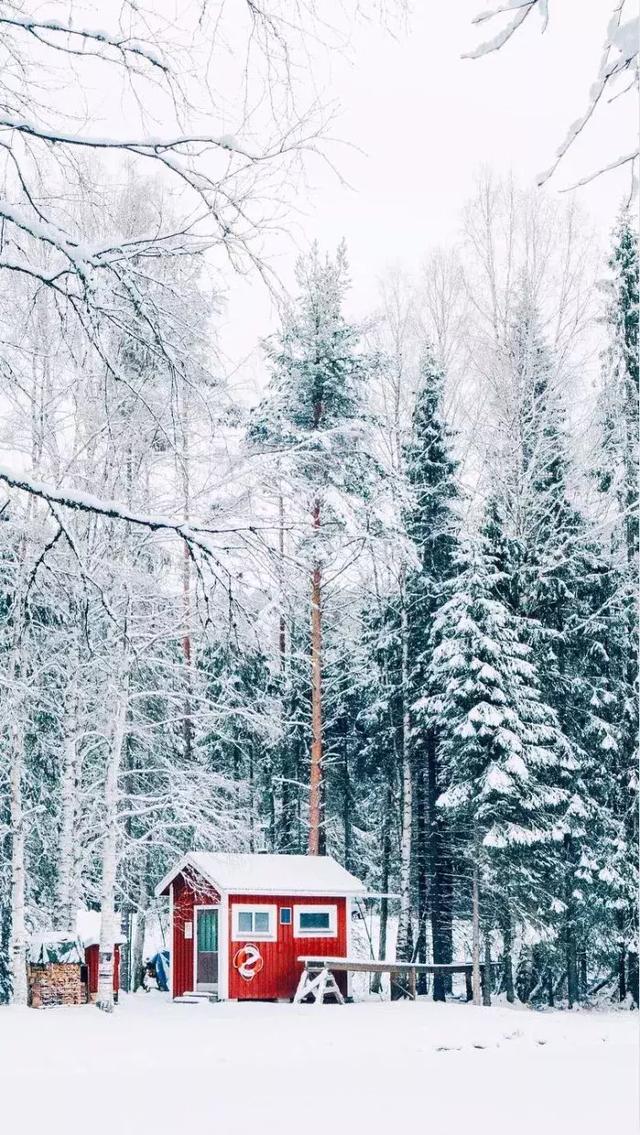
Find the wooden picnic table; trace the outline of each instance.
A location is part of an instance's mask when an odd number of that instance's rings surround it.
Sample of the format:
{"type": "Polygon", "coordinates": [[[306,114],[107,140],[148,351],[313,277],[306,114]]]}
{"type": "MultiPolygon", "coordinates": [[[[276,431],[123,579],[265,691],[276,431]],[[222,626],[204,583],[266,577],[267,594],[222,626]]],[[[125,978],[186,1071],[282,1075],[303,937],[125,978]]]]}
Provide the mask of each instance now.
{"type": "MultiPolygon", "coordinates": [[[[304,967],[296,996],[297,1001],[312,991],[311,986],[323,987],[323,983],[317,983],[317,979],[325,970],[329,973],[344,972],[389,973],[393,984],[395,978],[405,975],[409,980],[406,988],[396,980],[395,984],[402,989],[404,995],[416,999],[416,977],[418,973],[441,974],[463,973],[465,977],[465,984],[467,1000],[472,1000],[472,971],[473,967],[471,962],[436,963],[426,963],[391,961],[383,962],[359,958],[306,956],[298,956],[298,962],[302,963],[304,967]],[[316,980],[305,980],[305,976],[310,977],[315,974],[316,980]]],[[[332,987],[323,991],[336,993],[332,987]]]]}

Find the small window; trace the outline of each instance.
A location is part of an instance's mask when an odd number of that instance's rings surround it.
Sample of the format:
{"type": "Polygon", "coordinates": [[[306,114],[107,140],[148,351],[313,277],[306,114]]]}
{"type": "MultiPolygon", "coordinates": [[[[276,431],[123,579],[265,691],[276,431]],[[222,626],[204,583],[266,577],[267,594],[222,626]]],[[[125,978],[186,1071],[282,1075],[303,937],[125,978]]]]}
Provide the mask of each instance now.
{"type": "Polygon", "coordinates": [[[237,941],[245,941],[251,939],[270,940],[275,942],[277,935],[277,908],[271,905],[257,906],[249,906],[234,904],[232,908],[232,940],[237,941]]]}
{"type": "Polygon", "coordinates": [[[282,907],[280,910],[280,925],[290,925],[292,920],[292,911],[291,907],[282,907]]]}
{"type": "Polygon", "coordinates": [[[306,906],[295,906],[294,911],[294,935],[299,938],[306,937],[335,937],[337,933],[337,907],[333,905],[322,906],[318,905],[310,905],[306,906]]]}
{"type": "Polygon", "coordinates": [[[328,931],[331,929],[329,912],[324,911],[319,913],[311,912],[302,912],[300,915],[300,929],[304,931],[328,931]]]}

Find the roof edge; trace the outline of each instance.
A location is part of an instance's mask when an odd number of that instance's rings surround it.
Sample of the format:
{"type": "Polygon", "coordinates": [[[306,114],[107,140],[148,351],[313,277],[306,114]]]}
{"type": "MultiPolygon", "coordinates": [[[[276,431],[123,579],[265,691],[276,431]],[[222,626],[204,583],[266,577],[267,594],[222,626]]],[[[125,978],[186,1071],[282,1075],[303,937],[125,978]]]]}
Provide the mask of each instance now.
{"type": "MultiPolygon", "coordinates": [[[[275,897],[286,892],[272,888],[266,888],[258,886],[223,888],[218,881],[204,870],[201,864],[194,862],[192,858],[192,852],[187,852],[175,866],[167,873],[154,890],[155,897],[160,897],[169,893],[169,887],[176,877],[183,872],[186,867],[190,867],[211,885],[222,895],[251,895],[256,894],[275,897]]],[[[296,889],[287,893],[307,897],[327,897],[336,898],[363,897],[366,893],[365,885],[356,880],[357,885],[340,889],[296,889]]]]}
{"type": "Polygon", "coordinates": [[[160,897],[168,893],[168,888],[178,875],[182,873],[186,867],[190,867],[215,888],[221,895],[226,893],[226,889],[224,888],[202,868],[200,864],[194,863],[192,859],[192,853],[188,852],[179,861],[164,877],[154,890],[154,897],[160,897]]]}

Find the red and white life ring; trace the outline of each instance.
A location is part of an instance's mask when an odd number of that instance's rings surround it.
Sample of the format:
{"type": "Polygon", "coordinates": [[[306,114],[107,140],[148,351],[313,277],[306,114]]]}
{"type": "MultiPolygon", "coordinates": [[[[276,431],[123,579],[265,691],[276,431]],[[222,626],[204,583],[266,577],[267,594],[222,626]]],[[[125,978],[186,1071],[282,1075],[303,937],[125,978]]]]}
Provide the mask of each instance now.
{"type": "Polygon", "coordinates": [[[233,960],[233,964],[242,978],[247,981],[250,981],[263,969],[264,963],[263,959],[257,946],[253,944],[246,944],[235,952],[233,960]]]}

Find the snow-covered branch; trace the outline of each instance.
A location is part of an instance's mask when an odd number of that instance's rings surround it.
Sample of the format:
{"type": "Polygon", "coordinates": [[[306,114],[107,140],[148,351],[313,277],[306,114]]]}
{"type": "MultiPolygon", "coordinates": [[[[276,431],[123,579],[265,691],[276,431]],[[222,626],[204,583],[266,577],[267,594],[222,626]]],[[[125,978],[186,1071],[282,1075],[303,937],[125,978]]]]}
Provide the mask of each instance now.
{"type": "MultiPolygon", "coordinates": [[[[578,136],[582,133],[606,94],[610,93],[619,77],[632,73],[632,80],[625,89],[611,95],[611,100],[638,87],[638,59],[640,51],[640,19],[636,14],[623,22],[626,0],[620,0],[614,6],[607,28],[600,62],[595,79],[590,89],[585,110],[569,128],[550,167],[539,175],[538,182],[541,186],[552,176],[578,136]]],[[[479,25],[505,16],[509,17],[502,28],[491,38],[465,54],[464,58],[477,59],[499,50],[517,33],[533,10],[537,10],[541,18],[543,32],[547,29],[549,18],[549,0],[510,0],[505,4],[478,14],[473,22],[479,25]]],[[[607,163],[574,184],[573,188],[587,183],[601,174],[634,162],[638,156],[639,150],[637,144],[634,149],[607,163]]]]}

